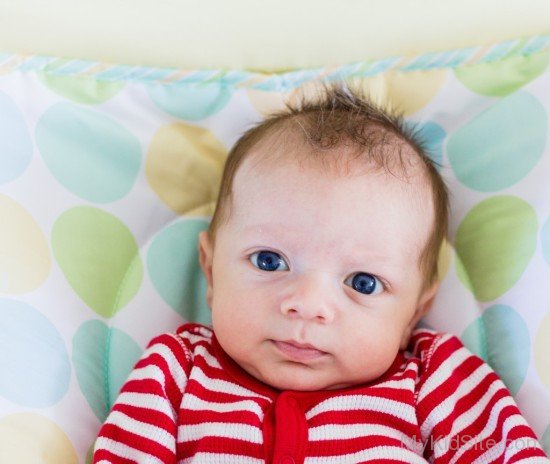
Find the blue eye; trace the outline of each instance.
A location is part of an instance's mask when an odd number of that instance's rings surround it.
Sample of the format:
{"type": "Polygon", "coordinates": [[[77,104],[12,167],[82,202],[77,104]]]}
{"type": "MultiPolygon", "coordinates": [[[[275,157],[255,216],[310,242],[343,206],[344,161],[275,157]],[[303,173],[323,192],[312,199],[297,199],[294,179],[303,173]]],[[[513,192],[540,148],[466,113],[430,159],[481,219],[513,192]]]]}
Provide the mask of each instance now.
{"type": "Polygon", "coordinates": [[[256,252],[250,255],[249,259],[254,266],[264,271],[285,271],[289,269],[288,265],[284,259],[277,253],[272,251],[262,250],[263,251],[256,252]]]}
{"type": "Polygon", "coordinates": [[[344,283],[351,286],[355,290],[360,293],[370,295],[381,293],[384,289],[382,284],[378,278],[370,274],[364,273],[358,273],[348,277],[344,283]]]}

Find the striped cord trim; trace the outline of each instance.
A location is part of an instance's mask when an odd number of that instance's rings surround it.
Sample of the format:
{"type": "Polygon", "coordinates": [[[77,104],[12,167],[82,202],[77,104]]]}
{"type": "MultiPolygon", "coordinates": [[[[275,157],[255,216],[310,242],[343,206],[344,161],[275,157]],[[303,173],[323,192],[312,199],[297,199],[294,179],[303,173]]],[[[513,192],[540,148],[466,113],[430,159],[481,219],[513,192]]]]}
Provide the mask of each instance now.
{"type": "Polygon", "coordinates": [[[455,68],[460,66],[494,62],[517,56],[528,56],[538,53],[550,51],[550,35],[511,40],[488,45],[438,52],[432,52],[415,56],[391,57],[383,59],[357,62],[334,67],[317,68],[277,73],[268,73],[231,70],[187,70],[172,68],[160,68],[113,64],[91,61],[42,56],[0,53],[0,76],[17,70],[25,72],[42,72],[56,76],[86,76],[100,81],[133,82],[171,84],[215,84],[223,86],[269,91],[287,91],[311,81],[318,80],[329,82],[352,78],[371,77],[392,70],[405,72],[455,68]]]}

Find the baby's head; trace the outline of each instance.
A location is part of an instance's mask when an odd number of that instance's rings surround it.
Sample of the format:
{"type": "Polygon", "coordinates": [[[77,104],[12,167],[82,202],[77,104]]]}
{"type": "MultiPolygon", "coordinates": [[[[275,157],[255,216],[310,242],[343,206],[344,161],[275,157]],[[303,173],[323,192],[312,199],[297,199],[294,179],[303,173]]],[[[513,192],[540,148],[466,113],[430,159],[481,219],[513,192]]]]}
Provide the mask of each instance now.
{"type": "Polygon", "coordinates": [[[232,149],[226,164],[216,209],[210,228],[200,236],[200,261],[208,282],[207,299],[211,308],[214,331],[221,346],[246,372],[275,388],[297,390],[335,389],[370,382],[383,374],[391,365],[400,349],[405,349],[412,329],[430,307],[437,289],[437,258],[447,231],[448,204],[446,187],[430,159],[423,153],[420,143],[399,118],[390,115],[345,90],[327,89],[321,98],[272,116],[245,134],[232,149]]]}

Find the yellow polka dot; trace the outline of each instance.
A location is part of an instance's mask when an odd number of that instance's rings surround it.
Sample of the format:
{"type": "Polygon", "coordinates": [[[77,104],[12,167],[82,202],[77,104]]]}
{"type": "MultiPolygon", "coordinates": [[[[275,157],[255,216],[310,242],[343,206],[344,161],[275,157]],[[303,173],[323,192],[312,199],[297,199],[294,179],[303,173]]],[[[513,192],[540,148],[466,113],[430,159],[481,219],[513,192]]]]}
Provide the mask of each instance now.
{"type": "Polygon", "coordinates": [[[285,101],[289,103],[292,107],[299,107],[303,100],[310,101],[316,101],[322,96],[324,88],[320,82],[315,81],[311,81],[303,85],[284,95],[285,101]]]}
{"type": "Polygon", "coordinates": [[[149,184],[163,202],[177,214],[196,215],[204,215],[212,213],[227,152],[226,148],[208,130],[182,123],[175,123],[160,128],[155,135],[147,155],[146,168],[146,173],[149,184]]]}
{"type": "Polygon", "coordinates": [[[5,463],[30,464],[77,464],[78,460],[75,450],[65,433],[51,420],[37,414],[29,413],[20,413],[7,416],[0,420],[0,462],[5,463]]]}
{"type": "Polygon", "coordinates": [[[34,218],[19,204],[7,196],[0,195],[0,217],[9,219],[2,222],[0,229],[0,292],[16,294],[23,293],[33,290],[42,284],[47,277],[51,267],[51,258],[47,241],[34,218]]]}
{"type": "Polygon", "coordinates": [[[281,93],[251,89],[248,89],[246,93],[249,100],[252,105],[261,115],[266,116],[276,112],[283,111],[285,108],[284,102],[286,98],[287,93],[281,93]]]}
{"type": "Polygon", "coordinates": [[[448,240],[444,240],[439,252],[438,261],[437,266],[438,264],[438,280],[441,282],[445,277],[449,269],[453,254],[453,249],[451,245],[448,240]]]}
{"type": "Polygon", "coordinates": [[[373,77],[349,79],[347,83],[350,88],[373,103],[385,107],[388,103],[388,88],[384,73],[373,77]]]}
{"type": "Polygon", "coordinates": [[[406,116],[414,113],[426,106],[438,93],[445,81],[447,74],[447,70],[433,70],[431,71],[414,71],[408,72],[392,71],[370,78],[358,79],[351,81],[352,85],[358,86],[365,94],[376,103],[381,104],[386,104],[391,108],[396,110],[402,113],[406,116]]]}
{"type": "Polygon", "coordinates": [[[534,348],[534,356],[536,369],[541,380],[546,387],[550,390],[550,364],[548,361],[548,353],[550,353],[550,313],[549,311],[543,319],[535,337],[534,348]]]}

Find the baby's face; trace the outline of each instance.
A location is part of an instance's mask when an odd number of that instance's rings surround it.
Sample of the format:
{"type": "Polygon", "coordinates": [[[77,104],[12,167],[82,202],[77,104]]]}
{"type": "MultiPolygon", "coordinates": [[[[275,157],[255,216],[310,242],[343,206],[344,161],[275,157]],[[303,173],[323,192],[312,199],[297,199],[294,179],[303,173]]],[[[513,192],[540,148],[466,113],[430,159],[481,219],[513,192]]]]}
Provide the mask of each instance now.
{"type": "Polygon", "coordinates": [[[411,330],[430,305],[436,286],[421,294],[422,280],[418,262],[432,226],[433,210],[429,188],[421,185],[420,173],[406,181],[382,172],[368,173],[363,165],[360,176],[340,176],[318,167],[297,164],[290,155],[280,162],[259,167],[247,159],[237,173],[234,181],[229,220],[218,228],[214,248],[205,233],[200,236],[201,262],[209,284],[208,297],[212,312],[213,327],[220,344],[229,355],[252,376],[276,388],[295,390],[316,390],[341,388],[371,381],[381,376],[391,365],[400,348],[405,348],[411,330]]]}

